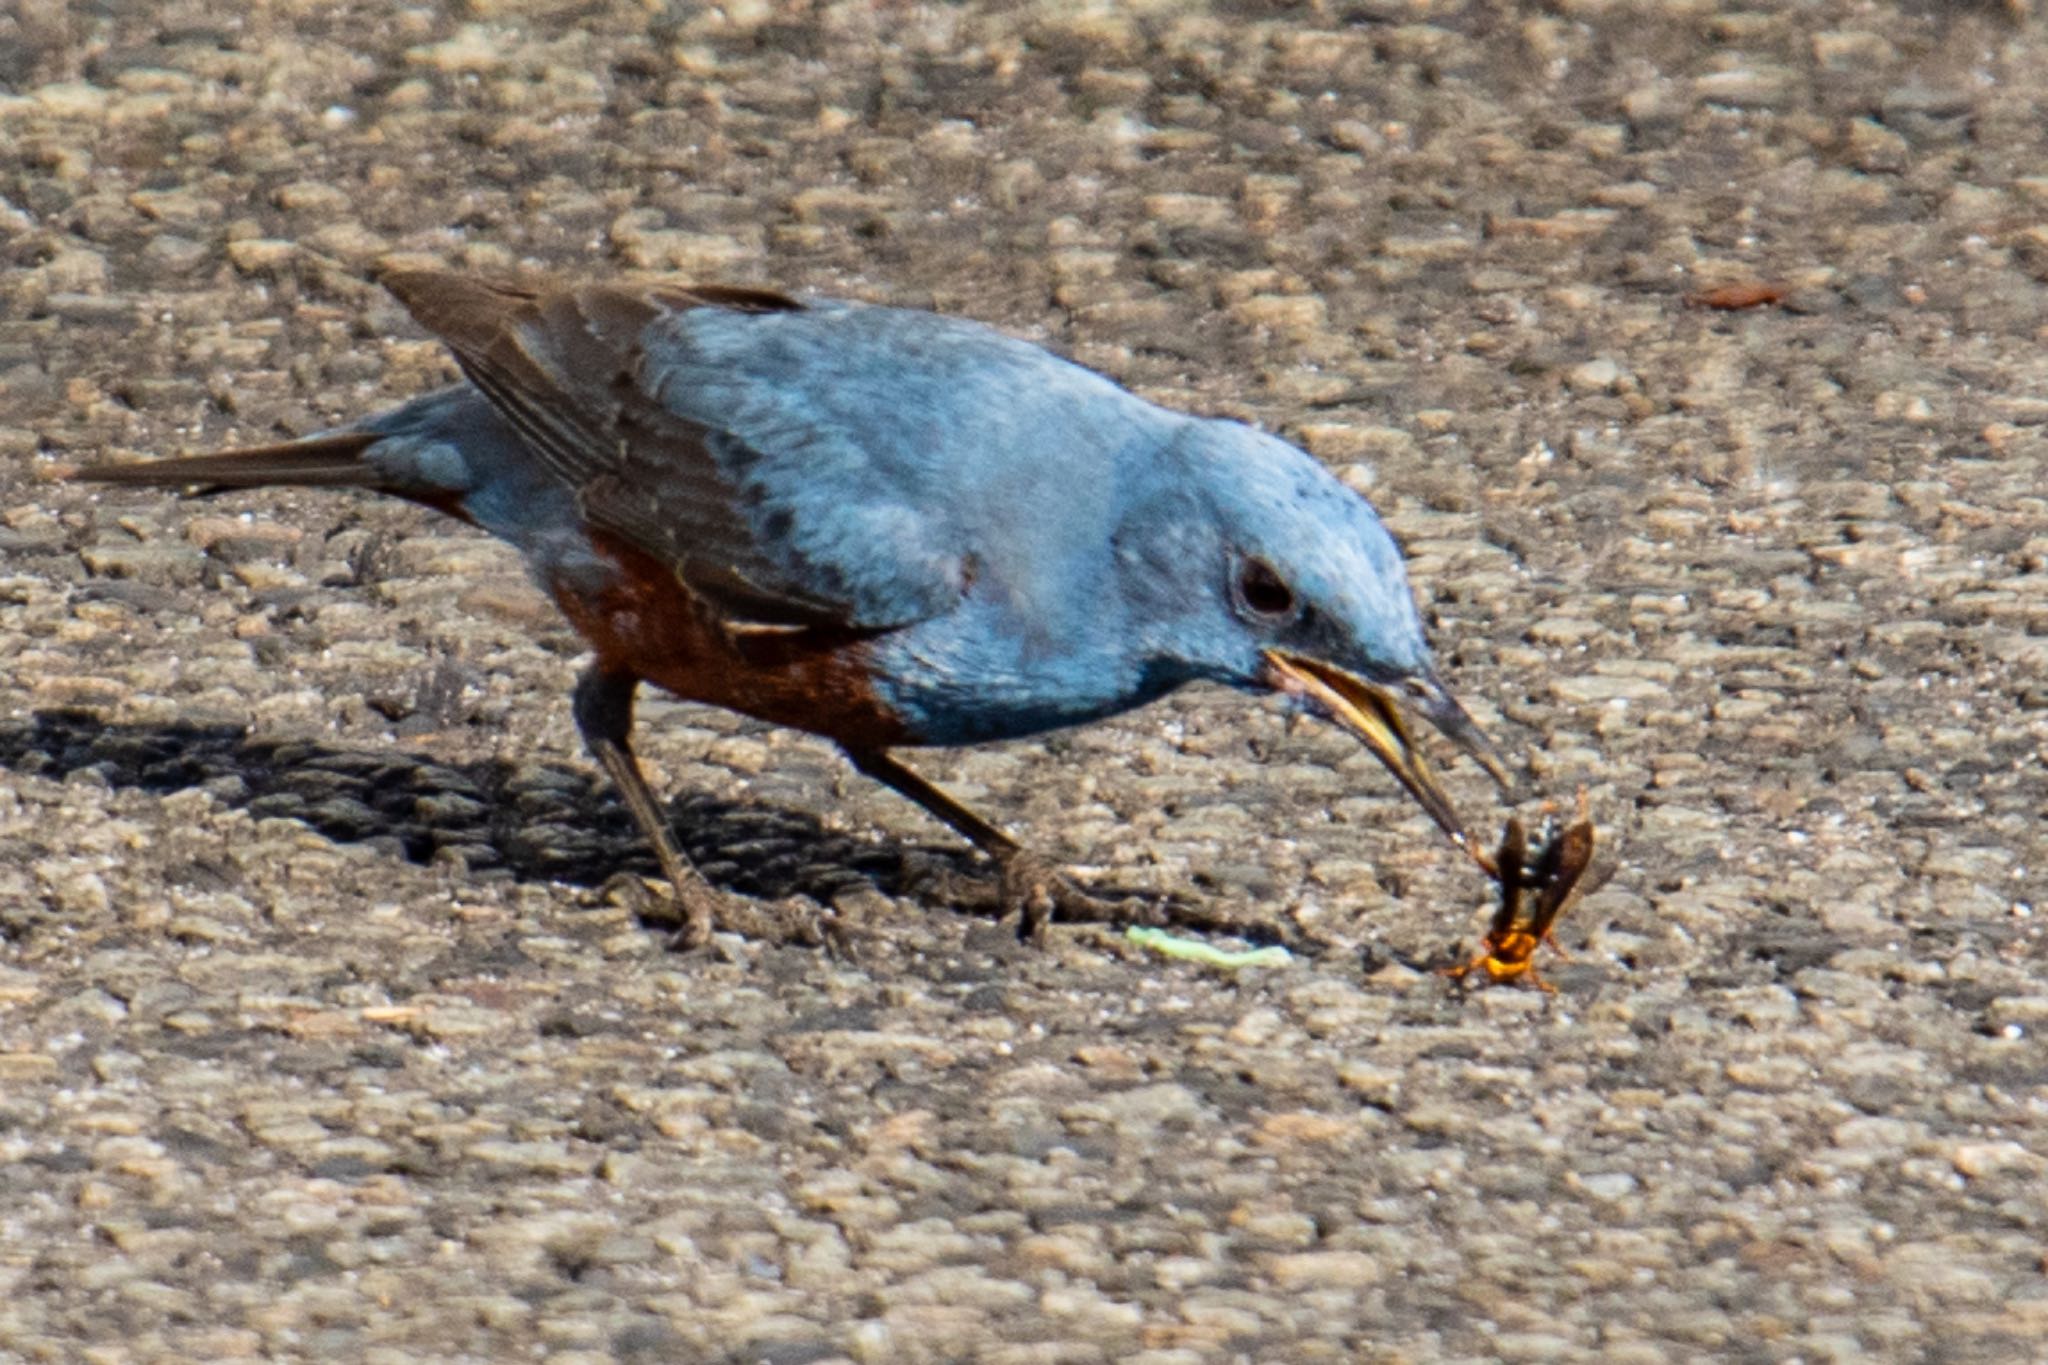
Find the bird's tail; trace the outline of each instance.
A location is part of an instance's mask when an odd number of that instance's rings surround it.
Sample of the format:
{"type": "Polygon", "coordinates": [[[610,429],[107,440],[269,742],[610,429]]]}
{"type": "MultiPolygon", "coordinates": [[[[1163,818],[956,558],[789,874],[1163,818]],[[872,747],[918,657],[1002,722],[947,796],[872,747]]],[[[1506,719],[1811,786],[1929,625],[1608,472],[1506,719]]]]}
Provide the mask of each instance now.
{"type": "Polygon", "coordinates": [[[188,489],[201,493],[275,485],[389,489],[389,472],[362,458],[366,450],[381,439],[377,433],[357,431],[310,437],[301,440],[207,455],[122,463],[99,463],[78,468],[64,476],[72,480],[108,484],[188,489]]]}

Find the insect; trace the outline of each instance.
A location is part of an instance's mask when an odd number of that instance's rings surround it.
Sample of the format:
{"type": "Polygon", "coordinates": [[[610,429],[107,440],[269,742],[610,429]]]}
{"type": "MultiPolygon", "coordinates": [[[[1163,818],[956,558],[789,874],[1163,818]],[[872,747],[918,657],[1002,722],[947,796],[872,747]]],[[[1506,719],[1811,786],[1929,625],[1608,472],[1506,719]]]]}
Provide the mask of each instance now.
{"type": "Polygon", "coordinates": [[[1552,936],[1552,927],[1574,898],[1595,851],[1596,837],[1586,792],[1582,787],[1577,796],[1575,820],[1559,832],[1554,806],[1547,811],[1540,836],[1532,849],[1524,824],[1518,816],[1507,820],[1500,845],[1491,859],[1477,859],[1499,882],[1500,901],[1483,942],[1483,951],[1444,973],[1456,980],[1480,970],[1493,983],[1523,978],[1547,993],[1555,990],[1534,970],[1534,953],[1546,942],[1562,953],[1552,936]]]}

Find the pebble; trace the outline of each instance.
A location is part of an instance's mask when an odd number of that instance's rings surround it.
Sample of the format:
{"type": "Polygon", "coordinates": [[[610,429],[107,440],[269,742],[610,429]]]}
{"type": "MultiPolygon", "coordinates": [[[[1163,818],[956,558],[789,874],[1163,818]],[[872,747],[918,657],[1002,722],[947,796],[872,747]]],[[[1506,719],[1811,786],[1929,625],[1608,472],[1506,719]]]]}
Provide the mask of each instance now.
{"type": "Polygon", "coordinates": [[[1266,1267],[1276,1286],[1284,1292],[1295,1293],[1319,1289],[1357,1289],[1376,1283],[1384,1272],[1371,1256],[1359,1252],[1324,1251],[1296,1253],[1273,1258],[1266,1267]]]}
{"type": "Polygon", "coordinates": [[[458,29],[454,36],[439,42],[412,47],[405,52],[405,60],[409,63],[433,68],[439,72],[461,74],[490,72],[504,63],[505,55],[500,32],[485,24],[467,24],[458,29]]]}

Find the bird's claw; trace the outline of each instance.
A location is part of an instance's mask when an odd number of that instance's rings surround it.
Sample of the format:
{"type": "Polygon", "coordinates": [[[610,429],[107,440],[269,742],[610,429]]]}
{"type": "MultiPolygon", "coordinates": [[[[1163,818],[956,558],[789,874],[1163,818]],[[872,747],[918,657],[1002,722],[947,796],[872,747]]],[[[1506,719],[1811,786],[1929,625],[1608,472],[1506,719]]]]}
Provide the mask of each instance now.
{"type": "Polygon", "coordinates": [[[1032,853],[1019,851],[1002,860],[999,880],[1002,916],[1018,915],[1018,939],[1028,942],[1042,942],[1047,925],[1056,918],[1068,922],[1119,922],[1129,919],[1135,907],[1144,904],[1135,897],[1112,900],[1083,891],[1071,878],[1048,861],[1032,853]]]}
{"type": "Polygon", "coordinates": [[[670,952],[690,952],[707,946],[715,932],[731,933],[750,941],[805,947],[828,946],[829,935],[816,904],[801,896],[774,902],[757,901],[721,892],[698,880],[676,884],[631,873],[618,873],[601,887],[603,899],[622,905],[647,925],[673,930],[667,944],[670,952]]]}
{"type": "Polygon", "coordinates": [[[1019,939],[1041,942],[1048,923],[1093,924],[1118,929],[1139,926],[1233,937],[1257,944],[1278,944],[1296,951],[1314,951],[1321,945],[1300,942],[1283,927],[1266,920],[1246,919],[1219,908],[1214,902],[1177,893],[1168,897],[1129,895],[1111,898],[1083,890],[1069,875],[1038,855],[1020,851],[1004,860],[995,881],[967,876],[922,860],[905,860],[905,889],[971,913],[1018,917],[1019,939]]]}
{"type": "Polygon", "coordinates": [[[1147,903],[1138,897],[1111,899],[1088,893],[1050,861],[1022,849],[999,857],[997,879],[970,876],[922,861],[905,860],[905,889],[944,902],[960,910],[1005,919],[1016,916],[1020,940],[1040,943],[1047,925],[1053,921],[1107,923],[1150,923],[1147,903]]]}

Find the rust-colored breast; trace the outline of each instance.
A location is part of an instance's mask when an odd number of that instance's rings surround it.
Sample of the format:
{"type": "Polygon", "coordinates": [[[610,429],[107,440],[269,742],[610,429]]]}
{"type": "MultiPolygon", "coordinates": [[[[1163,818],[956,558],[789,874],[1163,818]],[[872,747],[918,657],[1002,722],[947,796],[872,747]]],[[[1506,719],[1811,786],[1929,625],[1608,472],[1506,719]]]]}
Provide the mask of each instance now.
{"type": "Polygon", "coordinates": [[[851,747],[879,749],[911,740],[901,722],[877,697],[869,680],[866,638],[852,632],[815,629],[759,631],[726,627],[699,606],[678,580],[655,558],[601,531],[592,536],[594,547],[618,566],[616,584],[595,595],[550,584],[552,595],[578,632],[593,646],[603,667],[629,672],[676,695],[824,736],[851,747]]]}

